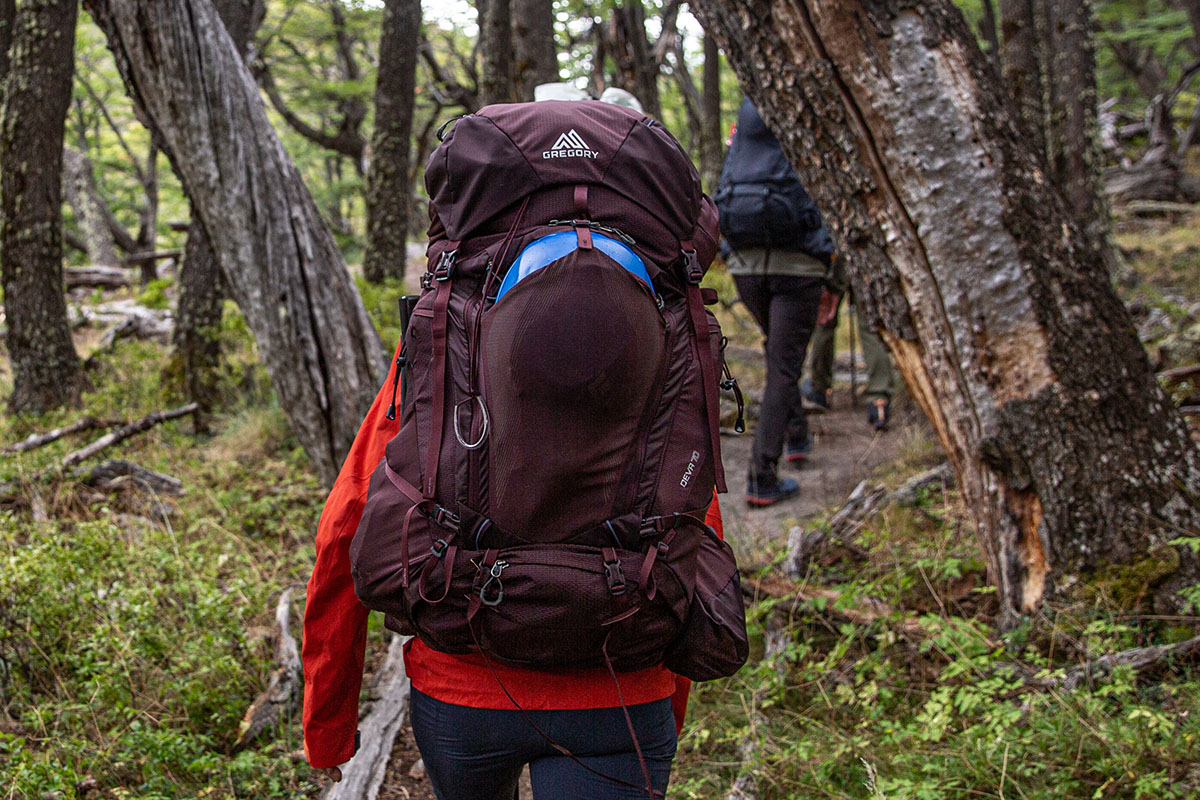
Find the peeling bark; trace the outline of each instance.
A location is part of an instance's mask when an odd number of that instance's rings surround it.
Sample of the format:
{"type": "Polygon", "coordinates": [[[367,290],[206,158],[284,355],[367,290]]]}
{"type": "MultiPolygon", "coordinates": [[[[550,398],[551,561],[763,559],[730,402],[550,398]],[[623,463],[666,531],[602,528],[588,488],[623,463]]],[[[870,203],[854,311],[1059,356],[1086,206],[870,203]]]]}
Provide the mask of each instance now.
{"type": "Polygon", "coordinates": [[[13,390],[8,403],[13,411],[39,413],[77,400],[84,382],[80,362],[71,338],[62,283],[61,182],[64,125],[72,91],[74,33],[78,5],[72,0],[28,0],[16,14],[10,51],[10,71],[4,83],[3,119],[0,140],[0,268],[8,328],[6,344],[13,371],[13,390]]]}
{"type": "MultiPolygon", "coordinates": [[[[1181,417],[1159,388],[1123,306],[1111,289],[1103,259],[1074,225],[1061,198],[1051,190],[1030,142],[1018,132],[1001,100],[1002,90],[960,14],[948,0],[835,0],[786,3],[767,0],[702,0],[695,7],[707,30],[716,35],[742,83],[839,232],[842,251],[863,309],[889,345],[910,391],[928,415],[957,472],[1000,595],[1004,620],[1033,609],[1066,580],[1109,563],[1135,564],[1155,546],[1199,525],[1200,460],[1181,417]]],[[[1156,586],[1164,606],[1176,602],[1172,592],[1198,576],[1195,557],[1185,551],[1172,578],[1156,586]]]]}
{"type": "Polygon", "coordinates": [[[417,48],[421,11],[419,0],[386,0],[380,42],[380,59],[375,97],[375,121],[366,189],[367,239],[363,270],[367,280],[377,283],[388,277],[404,278],[406,263],[406,245],[412,189],[409,167],[413,120],[417,48]]]}
{"type": "Polygon", "coordinates": [[[126,85],[152,121],[200,217],[237,302],[246,317],[281,404],[323,482],[331,485],[367,404],[383,378],[384,353],[326,223],[266,117],[255,83],[211,3],[194,0],[89,0],[85,5],[106,35],[126,85]]]}

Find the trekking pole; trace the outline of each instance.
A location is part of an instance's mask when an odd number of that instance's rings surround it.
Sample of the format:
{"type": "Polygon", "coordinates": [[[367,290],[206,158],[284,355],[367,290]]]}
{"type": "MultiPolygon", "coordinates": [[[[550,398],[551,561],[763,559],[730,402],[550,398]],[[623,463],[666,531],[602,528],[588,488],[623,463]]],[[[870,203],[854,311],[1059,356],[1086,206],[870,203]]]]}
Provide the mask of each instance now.
{"type": "Polygon", "coordinates": [[[851,396],[851,404],[855,403],[857,391],[857,375],[856,364],[857,360],[856,349],[856,331],[857,327],[856,306],[852,301],[848,306],[849,328],[850,356],[851,396]]]}
{"type": "Polygon", "coordinates": [[[418,295],[402,295],[398,302],[401,326],[401,342],[400,353],[396,360],[397,369],[393,387],[392,402],[385,416],[390,420],[396,418],[396,383],[400,384],[400,393],[399,416],[403,422],[409,391],[409,372],[406,345],[407,331],[412,314],[419,297],[418,295]]]}

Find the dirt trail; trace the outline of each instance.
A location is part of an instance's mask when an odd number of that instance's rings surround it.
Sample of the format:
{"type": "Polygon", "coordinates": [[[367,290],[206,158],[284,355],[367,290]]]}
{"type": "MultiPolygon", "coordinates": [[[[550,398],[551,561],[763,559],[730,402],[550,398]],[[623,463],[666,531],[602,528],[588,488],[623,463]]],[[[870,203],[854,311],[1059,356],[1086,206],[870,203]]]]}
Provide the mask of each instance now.
{"type": "Polygon", "coordinates": [[[858,483],[879,467],[895,461],[917,420],[917,414],[907,399],[893,402],[891,425],[887,431],[877,432],[866,422],[866,408],[860,403],[851,403],[849,389],[836,390],[831,412],[809,415],[810,429],[814,437],[813,452],[800,469],[785,464],[780,473],[797,477],[801,487],[800,496],[764,509],[750,509],[745,505],[746,472],[753,439],[753,430],[739,436],[722,437],[723,458],[729,491],[720,498],[726,535],[740,555],[752,557],[775,542],[785,539],[791,526],[828,508],[839,505],[858,483]]]}

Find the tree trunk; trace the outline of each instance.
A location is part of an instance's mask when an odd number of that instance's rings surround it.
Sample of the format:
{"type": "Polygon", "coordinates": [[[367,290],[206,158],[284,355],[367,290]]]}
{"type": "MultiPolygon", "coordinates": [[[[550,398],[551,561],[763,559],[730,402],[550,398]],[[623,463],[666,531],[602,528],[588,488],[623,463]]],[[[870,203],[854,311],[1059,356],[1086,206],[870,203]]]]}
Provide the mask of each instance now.
{"type": "Polygon", "coordinates": [[[61,186],[64,125],[72,91],[73,53],[77,4],[74,0],[25,0],[15,18],[8,75],[5,81],[3,119],[0,131],[0,266],[8,331],[6,342],[13,373],[13,389],[9,405],[14,412],[41,412],[78,399],[83,382],[81,366],[71,338],[63,295],[62,264],[61,186]]]}
{"type": "MultiPolygon", "coordinates": [[[[220,358],[220,330],[226,293],[219,262],[196,209],[192,207],[184,255],[179,271],[179,293],[173,343],[174,350],[169,371],[177,376],[184,394],[199,406],[193,418],[197,433],[207,432],[210,414],[220,400],[219,376],[220,358]]],[[[249,44],[262,21],[266,9],[260,0],[214,0],[214,6],[244,61],[249,53],[249,44]]],[[[153,250],[157,213],[157,172],[158,134],[152,134],[144,181],[147,196],[138,243],[143,250],[153,250]]]]}
{"type": "Polygon", "coordinates": [[[1018,124],[1040,159],[1046,158],[1046,77],[1043,73],[1043,45],[1046,41],[1039,14],[1041,0],[999,0],[1000,22],[1002,41],[999,52],[1000,70],[1004,83],[1015,103],[1018,124]]]}
{"type": "Polygon", "coordinates": [[[552,0],[512,0],[512,27],[513,31],[515,87],[518,99],[522,101],[533,101],[535,87],[540,84],[560,81],[554,29],[554,9],[552,0]]]}
{"type": "Polygon", "coordinates": [[[63,188],[68,202],[73,210],[87,249],[88,260],[94,265],[112,267],[121,265],[116,246],[95,182],[92,163],[85,154],[71,147],[65,147],[63,155],[63,188]]]}
{"type": "Polygon", "coordinates": [[[7,76],[9,68],[9,49],[12,41],[16,12],[16,0],[0,0],[0,82],[7,76]]]}
{"type": "Polygon", "coordinates": [[[383,376],[382,348],[330,232],[268,120],[255,83],[208,0],[87,0],[86,6],[107,37],[127,87],[150,118],[193,203],[229,283],[230,290],[245,316],[282,405],[323,482],[331,484],[367,405],[383,376]]]}
{"type": "Polygon", "coordinates": [[[705,188],[710,192],[715,192],[724,158],[724,133],[721,116],[720,71],[720,54],[716,39],[707,33],[704,37],[703,97],[703,137],[701,145],[701,171],[705,188]]]}
{"type": "Polygon", "coordinates": [[[614,10],[612,20],[614,29],[613,42],[613,54],[617,62],[617,84],[636,96],[647,115],[657,119],[663,118],[657,82],[660,67],[653,62],[645,28],[645,12],[641,0],[624,0],[623,5],[614,10]]]}
{"type": "Polygon", "coordinates": [[[1164,543],[1200,523],[1193,497],[1200,495],[1200,458],[1179,415],[1159,387],[1098,254],[1088,248],[1059,198],[1039,175],[1037,154],[1013,124],[999,84],[951,0],[702,0],[694,6],[706,29],[715,34],[741,82],[838,231],[856,293],[891,348],[911,393],[926,412],[953,462],[1000,595],[1004,621],[1034,609],[1053,591],[1070,585],[1070,578],[1109,565],[1137,565],[1151,595],[1171,606],[1176,590],[1197,578],[1196,558],[1164,543]]]}
{"type": "Polygon", "coordinates": [[[185,396],[200,406],[194,417],[197,433],[207,432],[209,415],[219,401],[220,330],[224,297],[219,264],[194,208],[180,271],[180,297],[173,339],[174,351],[174,367],[179,373],[185,396]]]}
{"type": "MultiPolygon", "coordinates": [[[[146,200],[140,211],[139,231],[136,240],[136,253],[146,253],[155,251],[157,243],[157,227],[159,200],[157,159],[159,151],[157,137],[152,133],[142,177],[142,185],[146,200]]],[[[156,259],[149,259],[141,262],[141,279],[143,286],[158,277],[156,259]]]]}
{"type": "Polygon", "coordinates": [[[364,260],[364,273],[367,280],[377,283],[387,277],[404,278],[406,262],[406,243],[412,192],[409,170],[415,87],[416,50],[421,16],[420,0],[386,0],[379,50],[379,65],[375,96],[375,119],[366,189],[367,242],[364,260]]]}
{"type": "Polygon", "coordinates": [[[512,57],[513,43],[510,0],[487,0],[477,3],[479,14],[481,67],[479,82],[480,104],[485,105],[515,101],[512,57]]]}
{"type": "Polygon", "coordinates": [[[1117,259],[1111,240],[1111,217],[1102,182],[1102,168],[1099,141],[1098,106],[1094,44],[1094,19],[1090,0],[1049,0],[1049,68],[1046,73],[1055,77],[1047,83],[1047,155],[1051,178],[1067,203],[1068,211],[1077,222],[1090,247],[1101,254],[1108,265],[1108,274],[1115,274],[1117,259]]]}
{"type": "Polygon", "coordinates": [[[981,35],[988,44],[988,57],[994,69],[999,72],[1001,48],[996,16],[995,6],[992,0],[982,0],[980,28],[981,35]]]}

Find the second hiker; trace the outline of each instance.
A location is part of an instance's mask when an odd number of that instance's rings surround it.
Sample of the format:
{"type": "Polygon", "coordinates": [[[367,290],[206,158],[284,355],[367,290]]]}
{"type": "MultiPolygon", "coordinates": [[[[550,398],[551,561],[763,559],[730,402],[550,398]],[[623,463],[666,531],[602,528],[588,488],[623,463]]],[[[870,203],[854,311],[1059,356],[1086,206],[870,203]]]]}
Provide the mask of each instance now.
{"type": "Polygon", "coordinates": [[[794,463],[803,461],[812,446],[799,385],[806,349],[817,322],[818,309],[835,247],[816,206],[785,157],[778,142],[748,99],[741,105],[716,197],[726,260],[740,297],[766,336],[766,383],[748,471],[746,502],[753,507],[766,507],[799,493],[797,480],[778,474],[779,459],[794,463]]]}

